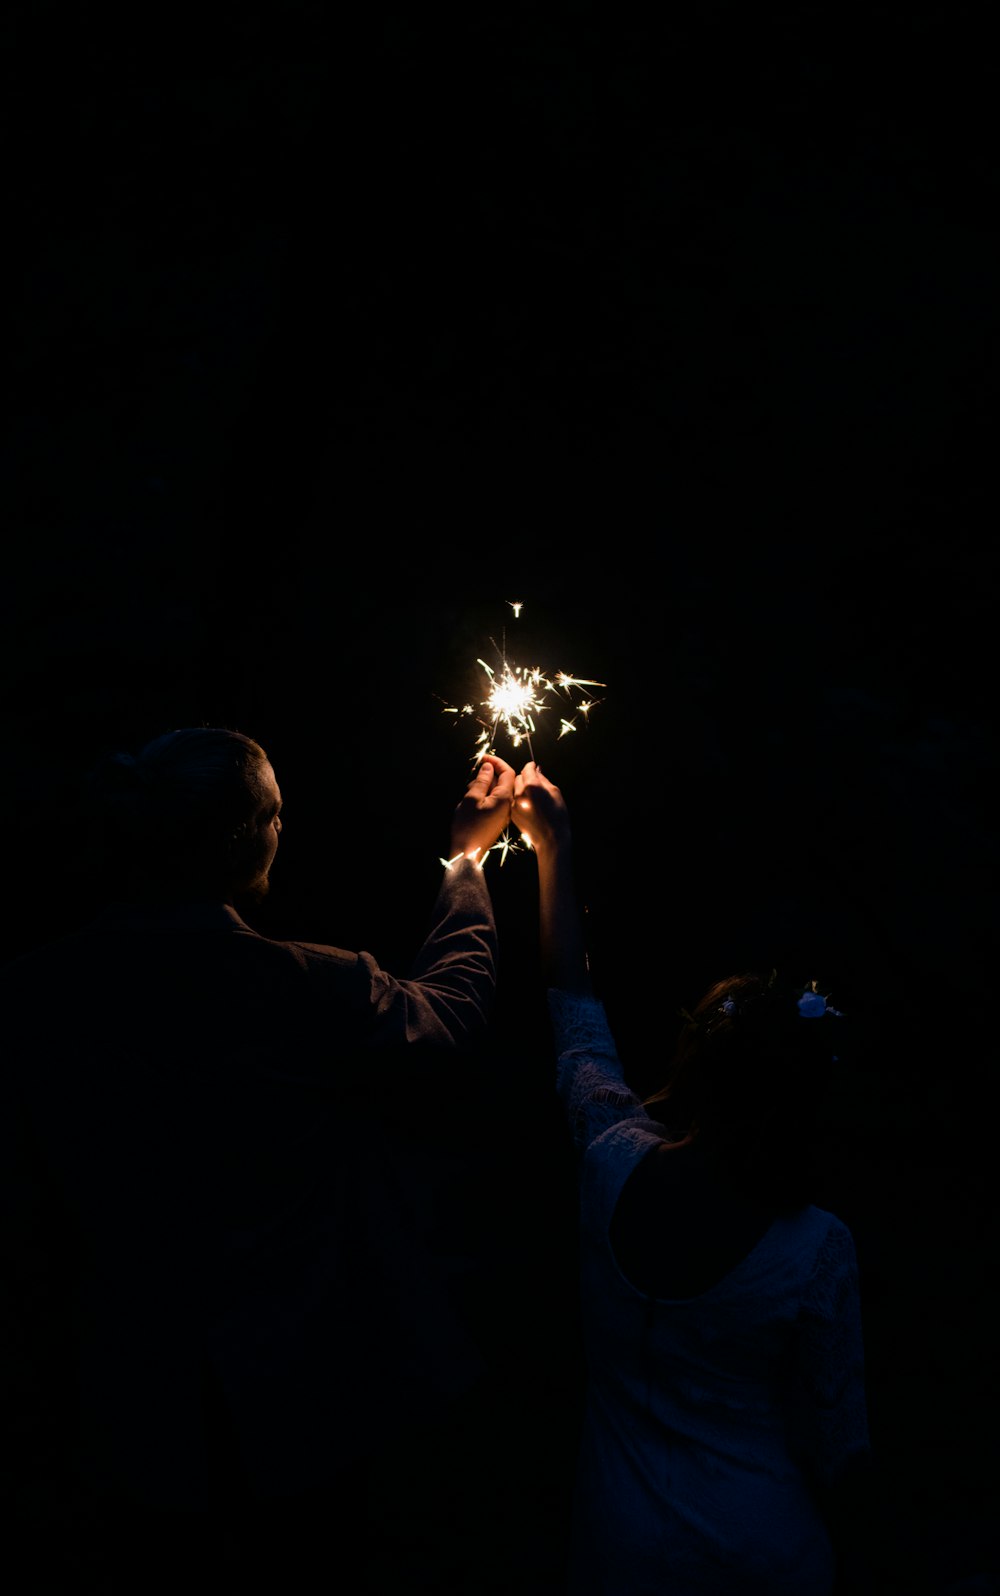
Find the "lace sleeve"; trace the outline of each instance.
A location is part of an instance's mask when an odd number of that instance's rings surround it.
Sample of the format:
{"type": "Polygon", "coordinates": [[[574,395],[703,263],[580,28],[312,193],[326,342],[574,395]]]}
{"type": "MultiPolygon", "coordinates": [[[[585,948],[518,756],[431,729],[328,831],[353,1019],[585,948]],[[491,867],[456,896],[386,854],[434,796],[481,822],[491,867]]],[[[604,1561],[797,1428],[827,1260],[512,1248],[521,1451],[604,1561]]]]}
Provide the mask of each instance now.
{"type": "Polygon", "coordinates": [[[640,1100],[626,1084],[603,1004],[595,998],[550,988],[547,995],[557,1057],[556,1089],[565,1109],[574,1145],[581,1151],[605,1130],[624,1119],[644,1114],[640,1100]]]}
{"type": "Polygon", "coordinates": [[[833,1224],[818,1253],[816,1266],[800,1307],[798,1350],[796,1366],[801,1404],[801,1446],[816,1476],[825,1487],[835,1483],[853,1457],[867,1452],[870,1444],[864,1377],[864,1353],[857,1264],[853,1239],[847,1227],[838,1221],[833,1224]]]}

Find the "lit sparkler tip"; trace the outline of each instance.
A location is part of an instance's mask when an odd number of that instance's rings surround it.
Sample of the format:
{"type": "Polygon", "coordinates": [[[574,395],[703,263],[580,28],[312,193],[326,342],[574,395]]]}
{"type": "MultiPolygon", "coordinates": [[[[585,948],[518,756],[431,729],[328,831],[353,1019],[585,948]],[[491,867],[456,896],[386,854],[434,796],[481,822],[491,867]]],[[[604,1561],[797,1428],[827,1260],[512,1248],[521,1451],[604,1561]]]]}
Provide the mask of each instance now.
{"type": "MultiPolygon", "coordinates": [[[[496,740],[502,729],[512,750],[526,747],[530,761],[537,762],[532,738],[545,711],[556,707],[545,700],[558,689],[572,700],[576,691],[589,687],[605,687],[605,682],[577,677],[566,670],[547,674],[540,665],[524,666],[511,661],[507,656],[505,639],[501,648],[490,638],[497,657],[495,666],[478,656],[475,663],[483,673],[485,695],[459,709],[451,705],[446,706],[448,713],[471,717],[480,727],[470,762],[475,771],[483,760],[496,754],[496,740]]],[[[530,838],[522,832],[518,837],[506,832],[476,863],[481,870],[492,852],[500,852],[502,865],[510,853],[534,848],[530,838]]],[[[604,699],[585,698],[579,703],[571,702],[567,716],[560,718],[558,736],[562,738],[578,729],[576,722],[580,715],[588,722],[590,711],[604,699]]],[[[521,601],[506,601],[518,618],[523,608],[521,601]]],[[[442,861],[449,869],[456,861],[442,861]]]]}

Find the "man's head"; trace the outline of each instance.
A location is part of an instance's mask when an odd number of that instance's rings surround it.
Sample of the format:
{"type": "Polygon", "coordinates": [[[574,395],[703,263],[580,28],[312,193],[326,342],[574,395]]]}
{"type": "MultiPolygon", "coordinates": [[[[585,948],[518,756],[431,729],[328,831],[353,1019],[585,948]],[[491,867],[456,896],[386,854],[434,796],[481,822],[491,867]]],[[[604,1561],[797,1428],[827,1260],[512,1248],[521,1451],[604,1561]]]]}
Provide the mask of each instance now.
{"type": "Polygon", "coordinates": [[[88,794],[96,848],[113,886],[125,896],[260,901],[265,895],[281,828],[281,796],[272,767],[263,749],[252,738],[230,729],[201,727],[174,730],[149,741],[137,755],[114,753],[92,773],[88,794]]]}

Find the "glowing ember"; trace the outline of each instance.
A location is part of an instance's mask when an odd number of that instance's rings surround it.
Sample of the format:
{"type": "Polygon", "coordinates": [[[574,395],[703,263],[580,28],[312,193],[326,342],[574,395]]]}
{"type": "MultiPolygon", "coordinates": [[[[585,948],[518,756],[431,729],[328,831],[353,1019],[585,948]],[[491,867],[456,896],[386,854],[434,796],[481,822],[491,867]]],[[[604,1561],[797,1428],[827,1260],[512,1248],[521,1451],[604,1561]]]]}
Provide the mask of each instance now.
{"type": "MultiPolygon", "coordinates": [[[[559,715],[559,739],[577,730],[577,717],[588,718],[591,710],[601,701],[585,696],[573,703],[573,692],[589,688],[604,687],[604,683],[575,676],[562,670],[548,675],[539,666],[525,667],[511,662],[507,655],[505,645],[497,651],[499,662],[496,668],[480,657],[475,661],[483,674],[484,696],[475,703],[467,703],[460,707],[446,703],[445,713],[474,718],[480,728],[475,741],[473,764],[477,765],[489,754],[498,753],[495,740],[501,727],[514,750],[526,745],[530,759],[536,758],[532,742],[542,720],[553,709],[549,697],[558,693],[571,701],[572,712],[559,715]]],[[[502,865],[509,854],[531,846],[525,839],[507,831],[482,860],[483,865],[490,852],[499,851],[502,865]]],[[[517,619],[524,604],[519,601],[509,603],[517,619]]]]}

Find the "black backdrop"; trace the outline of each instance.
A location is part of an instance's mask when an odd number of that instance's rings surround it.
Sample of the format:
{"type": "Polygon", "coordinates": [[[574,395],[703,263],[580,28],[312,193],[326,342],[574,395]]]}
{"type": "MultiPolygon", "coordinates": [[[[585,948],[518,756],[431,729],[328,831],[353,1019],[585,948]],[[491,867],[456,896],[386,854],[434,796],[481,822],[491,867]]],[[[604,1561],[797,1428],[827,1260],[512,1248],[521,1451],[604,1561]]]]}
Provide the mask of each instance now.
{"type": "MultiPolygon", "coordinates": [[[[646,1087],[677,1008],[718,972],[764,957],[824,982],[855,1020],[838,1201],[855,1228],[867,1281],[873,1420],[940,1581],[993,1566],[987,1503],[996,1413],[987,1261],[996,1209],[987,1107],[992,1072],[996,743],[990,660],[997,589],[990,446],[996,416],[995,203],[989,54],[973,7],[872,7],[855,23],[838,7],[702,7],[688,19],[560,5],[458,16],[377,5],[345,20],[330,7],[284,7],[146,8],[132,28],[49,4],[7,8],[4,96],[8,126],[7,416],[3,444],[5,952],[15,953],[91,911],[90,890],[75,869],[73,795],[94,754],[187,722],[237,725],[266,744],[285,794],[287,827],[261,930],[363,947],[400,968],[418,940],[470,754],[469,725],[442,712],[473,689],[476,659],[505,644],[513,659],[602,681],[589,723],[560,741],[544,723],[534,750],[573,805],[593,964],[633,1079],[646,1087]]],[[[546,1085],[533,967],[532,861],[489,861],[505,945],[497,1034],[509,1054],[505,1125],[546,1085]]],[[[553,1198],[544,1171],[549,1109],[540,1106],[534,1179],[511,1212],[526,1229],[553,1198]]],[[[551,1214],[524,1268],[544,1275],[551,1214]]]]}

